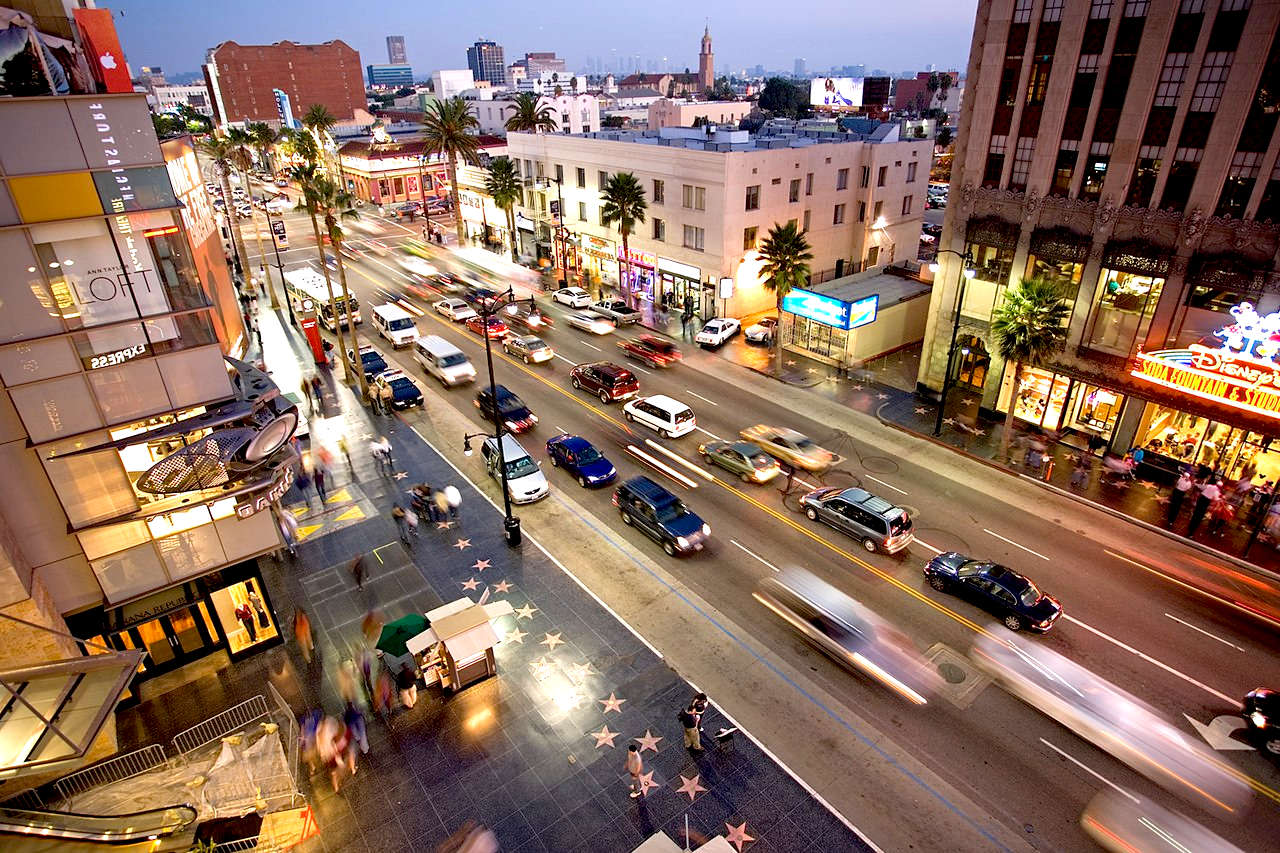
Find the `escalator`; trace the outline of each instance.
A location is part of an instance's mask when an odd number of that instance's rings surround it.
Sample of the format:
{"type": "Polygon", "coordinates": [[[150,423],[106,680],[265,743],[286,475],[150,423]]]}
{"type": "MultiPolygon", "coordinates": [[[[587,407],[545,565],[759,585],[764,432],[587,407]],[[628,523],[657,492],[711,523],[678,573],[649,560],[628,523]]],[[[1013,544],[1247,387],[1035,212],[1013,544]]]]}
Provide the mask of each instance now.
{"type": "Polygon", "coordinates": [[[0,807],[0,846],[7,851],[49,849],[67,850],[102,845],[124,846],[145,844],[150,849],[157,849],[159,840],[182,834],[196,823],[197,812],[194,806],[183,804],[118,815],[99,815],[57,811],[0,807]],[[23,843],[13,836],[24,836],[35,845],[23,843]]]}

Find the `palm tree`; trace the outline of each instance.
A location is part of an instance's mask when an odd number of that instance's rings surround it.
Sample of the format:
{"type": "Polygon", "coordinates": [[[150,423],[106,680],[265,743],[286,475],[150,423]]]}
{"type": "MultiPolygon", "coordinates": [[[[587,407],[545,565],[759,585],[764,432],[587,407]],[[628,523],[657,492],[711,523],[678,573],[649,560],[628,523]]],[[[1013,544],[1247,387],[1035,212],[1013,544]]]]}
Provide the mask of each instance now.
{"type": "Polygon", "coordinates": [[[508,107],[512,112],[505,124],[506,130],[516,132],[551,132],[557,129],[553,109],[544,103],[539,95],[526,92],[517,94],[513,103],[508,107]]]}
{"type": "MultiPolygon", "coordinates": [[[[333,141],[328,133],[337,123],[337,118],[322,104],[312,104],[301,119],[302,124],[313,136],[317,152],[322,156],[328,152],[328,143],[333,141]]],[[[342,170],[340,158],[335,157],[337,170],[342,180],[340,186],[345,188],[346,182],[342,170]]]]}
{"type": "Polygon", "coordinates": [[[256,216],[252,202],[252,190],[250,182],[249,171],[255,163],[252,148],[255,140],[248,130],[233,127],[226,132],[226,137],[231,147],[230,158],[232,163],[240,172],[243,185],[249,196],[250,221],[254,231],[259,252],[258,258],[263,277],[266,282],[272,309],[277,310],[281,307],[278,295],[268,270],[262,238],[262,233],[256,222],[256,216]]]}
{"type": "Polygon", "coordinates": [[[280,133],[264,122],[252,122],[247,125],[246,129],[252,141],[253,145],[266,169],[274,175],[275,171],[272,156],[272,149],[281,139],[280,133]]]}
{"type": "Polygon", "coordinates": [[[469,112],[467,102],[460,97],[456,96],[442,101],[428,102],[423,122],[425,128],[423,139],[428,153],[441,155],[446,158],[450,185],[450,196],[454,214],[457,239],[460,246],[465,240],[457,180],[457,161],[460,157],[465,162],[474,165],[478,163],[478,137],[469,132],[479,127],[478,119],[469,112]]]}
{"type": "MultiPolygon", "coordinates": [[[[307,212],[311,219],[321,263],[321,271],[325,281],[338,342],[339,354],[343,365],[345,381],[351,382],[352,368],[347,353],[344,334],[331,280],[319,224],[320,219],[324,217],[327,230],[335,206],[331,206],[330,202],[343,201],[347,203],[341,215],[354,214],[350,209],[350,198],[339,198],[341,191],[331,179],[324,177],[314,162],[292,168],[290,175],[302,191],[296,209],[307,212]]],[[[345,269],[341,264],[341,254],[338,250],[340,243],[335,243],[335,253],[341,274],[345,298],[349,298],[346,288],[345,269]]],[[[358,373],[362,396],[367,396],[367,386],[362,364],[358,373]]],[[[358,353],[358,346],[355,341],[356,327],[352,321],[349,325],[353,338],[352,350],[358,353]]],[[[339,228],[339,242],[342,233],[339,228]]],[[[330,231],[331,242],[334,237],[330,231]]]]}
{"type": "Polygon", "coordinates": [[[601,192],[600,197],[602,202],[601,217],[602,222],[606,227],[617,222],[627,264],[626,282],[630,282],[630,257],[628,239],[635,225],[644,222],[647,205],[644,188],[631,172],[620,172],[611,176],[601,192]]]}
{"type": "Polygon", "coordinates": [[[318,163],[320,152],[316,145],[314,137],[307,131],[287,128],[282,128],[280,132],[280,147],[289,154],[297,157],[308,163],[318,163]]]}
{"type": "MultiPolygon", "coordinates": [[[[804,232],[799,230],[795,221],[782,224],[775,224],[759,247],[759,254],[763,263],[760,273],[765,289],[775,294],[776,309],[780,320],[782,301],[792,289],[807,284],[810,271],[807,263],[813,258],[804,232]]],[[[780,376],[782,353],[781,340],[774,339],[776,371],[780,376]]]]}
{"type": "Polygon", "coordinates": [[[211,134],[197,142],[198,150],[210,160],[220,176],[224,203],[223,213],[230,228],[233,246],[242,275],[248,275],[249,266],[239,222],[232,205],[232,197],[229,179],[231,171],[234,167],[231,161],[231,156],[234,146],[223,136],[211,134]]]}
{"type": "Polygon", "coordinates": [[[511,244],[511,254],[513,262],[518,262],[517,239],[514,211],[514,204],[522,198],[522,184],[516,173],[514,162],[505,155],[491,160],[486,178],[486,191],[497,206],[505,211],[511,244]]]}
{"type": "Polygon", "coordinates": [[[1064,348],[1067,337],[1066,323],[1069,309],[1062,289],[1056,282],[1038,277],[1023,280],[1017,289],[1008,290],[1001,305],[992,312],[990,330],[999,355],[1012,366],[1014,381],[1001,441],[1001,456],[1006,458],[1013,429],[1014,415],[1022,381],[1022,368],[1027,365],[1036,366],[1064,348]]]}

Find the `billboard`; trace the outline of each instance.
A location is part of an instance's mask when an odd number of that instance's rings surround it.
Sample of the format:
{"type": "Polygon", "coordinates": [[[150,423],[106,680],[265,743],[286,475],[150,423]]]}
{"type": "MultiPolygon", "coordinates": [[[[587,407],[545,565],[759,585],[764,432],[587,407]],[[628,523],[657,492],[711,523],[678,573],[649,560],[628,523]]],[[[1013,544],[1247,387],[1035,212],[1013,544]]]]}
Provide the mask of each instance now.
{"type": "Polygon", "coordinates": [[[875,320],[878,306],[878,293],[852,302],[845,301],[823,294],[797,288],[790,291],[782,300],[782,310],[841,330],[848,330],[871,323],[875,320]]]}
{"type": "Polygon", "coordinates": [[[811,105],[841,108],[861,108],[863,95],[863,79],[844,77],[820,77],[811,80],[810,99],[811,105]]]}

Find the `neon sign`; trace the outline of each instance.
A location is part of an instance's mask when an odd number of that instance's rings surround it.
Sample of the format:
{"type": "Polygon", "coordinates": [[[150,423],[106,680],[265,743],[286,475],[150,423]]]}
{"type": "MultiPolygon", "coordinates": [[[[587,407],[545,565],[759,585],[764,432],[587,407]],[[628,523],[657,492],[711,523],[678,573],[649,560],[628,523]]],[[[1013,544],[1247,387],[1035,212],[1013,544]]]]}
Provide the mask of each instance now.
{"type": "Polygon", "coordinates": [[[853,302],[849,302],[826,295],[802,289],[792,289],[782,300],[782,310],[838,329],[848,330],[871,323],[875,320],[878,306],[878,293],[853,302]]]}

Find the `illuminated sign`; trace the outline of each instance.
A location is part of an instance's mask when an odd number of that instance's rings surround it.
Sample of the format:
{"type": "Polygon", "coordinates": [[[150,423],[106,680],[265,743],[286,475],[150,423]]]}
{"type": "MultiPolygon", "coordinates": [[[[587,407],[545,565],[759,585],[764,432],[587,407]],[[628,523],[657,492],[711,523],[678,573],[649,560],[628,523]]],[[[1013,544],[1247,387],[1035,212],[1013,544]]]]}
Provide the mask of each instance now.
{"type": "Polygon", "coordinates": [[[295,477],[294,464],[288,464],[281,469],[275,481],[264,491],[255,495],[250,499],[235,505],[235,512],[238,517],[244,519],[252,516],[268,508],[284,496],[293,482],[295,477]]]}
{"type": "Polygon", "coordinates": [[[853,302],[849,302],[822,294],[801,289],[793,289],[782,300],[782,310],[842,330],[848,330],[869,324],[876,319],[878,303],[878,293],[853,302]]]}
{"type": "Polygon", "coordinates": [[[146,354],[148,347],[144,344],[138,344],[133,346],[123,348],[107,353],[97,355],[84,359],[87,369],[93,370],[121,364],[146,354]]]}
{"type": "MultiPolygon", "coordinates": [[[[631,248],[629,260],[631,264],[647,267],[651,269],[656,269],[658,265],[657,257],[654,253],[631,248]]],[[[617,250],[617,257],[620,262],[626,262],[628,257],[622,246],[619,246],[617,250]]]]}

